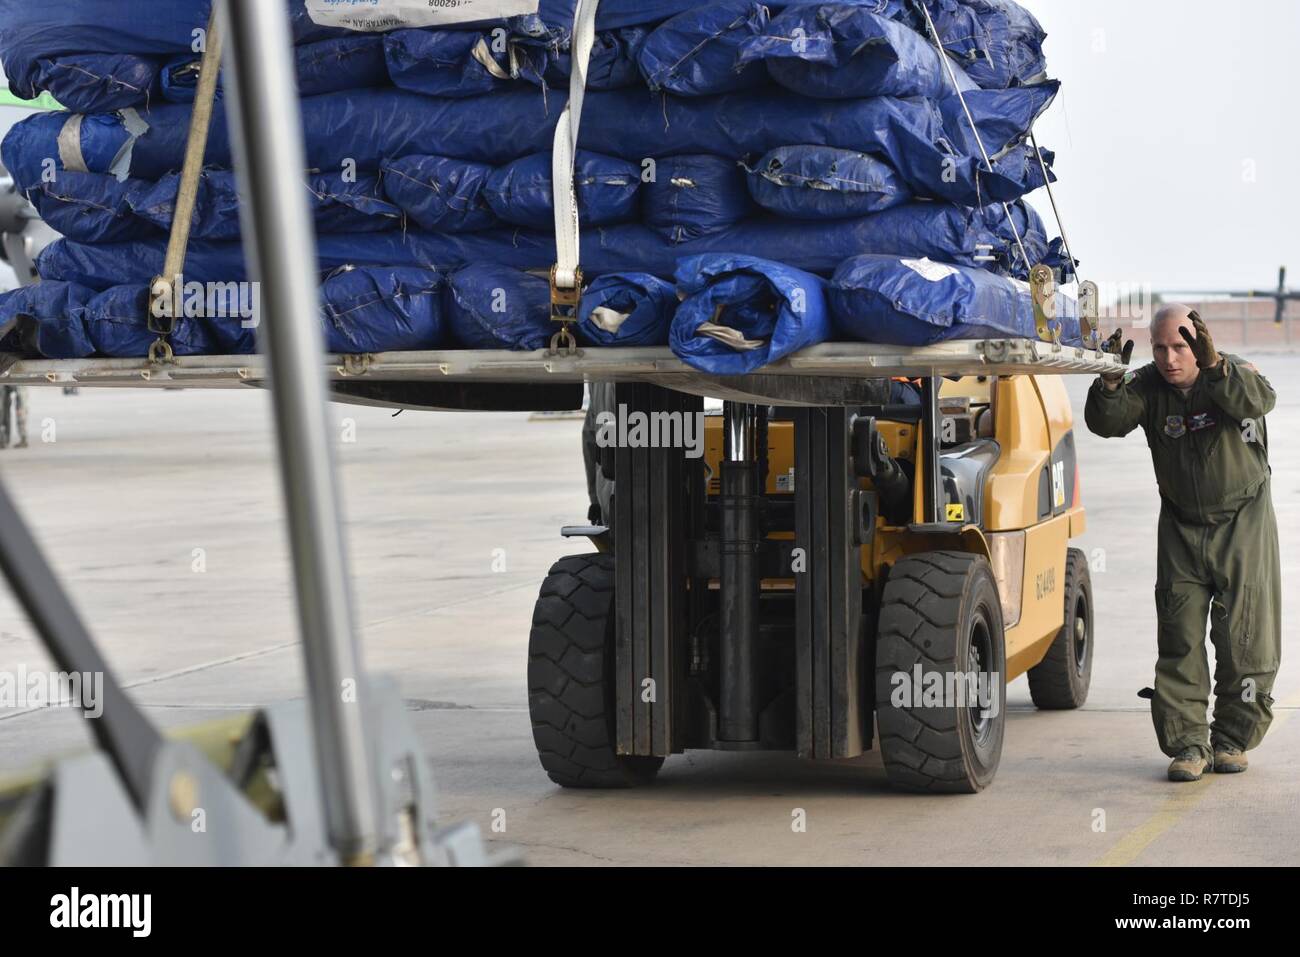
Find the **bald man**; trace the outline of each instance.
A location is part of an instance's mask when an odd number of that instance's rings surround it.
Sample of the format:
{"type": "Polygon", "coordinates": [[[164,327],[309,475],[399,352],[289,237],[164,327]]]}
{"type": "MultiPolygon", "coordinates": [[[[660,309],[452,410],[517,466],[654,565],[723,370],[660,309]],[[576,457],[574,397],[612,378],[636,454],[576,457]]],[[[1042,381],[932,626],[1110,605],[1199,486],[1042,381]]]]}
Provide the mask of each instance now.
{"type": "MultiPolygon", "coordinates": [[[[1102,437],[1122,437],[1142,425],[1150,448],[1162,502],[1157,537],[1158,567],[1155,593],[1158,621],[1158,652],[1152,716],[1160,748],[1173,759],[1167,772],[1171,781],[1196,781],[1210,766],[1217,774],[1246,771],[1246,751],[1258,747],[1272,719],[1272,687],[1280,661],[1280,563],[1276,522],[1271,498],[1265,415],[1275,407],[1275,391],[1253,366],[1237,357],[1218,353],[1204,321],[1185,305],[1168,305],[1159,310],[1149,328],[1154,362],[1135,371],[1104,376],[1091,387],[1084,414],[1089,430],[1102,437]],[[1206,724],[1210,682],[1205,645],[1207,617],[1215,653],[1213,723],[1206,724]]],[[[1116,332],[1109,345],[1116,352],[1123,334],[1116,332]]],[[[1134,346],[1131,341],[1122,349],[1126,364],[1134,346]]]]}

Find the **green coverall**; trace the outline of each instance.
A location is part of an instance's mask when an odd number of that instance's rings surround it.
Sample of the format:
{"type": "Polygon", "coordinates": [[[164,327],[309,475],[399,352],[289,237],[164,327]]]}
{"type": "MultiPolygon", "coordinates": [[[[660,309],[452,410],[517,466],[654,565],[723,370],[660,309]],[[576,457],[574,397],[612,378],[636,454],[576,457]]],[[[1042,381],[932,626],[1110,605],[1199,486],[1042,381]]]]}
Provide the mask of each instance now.
{"type": "Polygon", "coordinates": [[[1118,389],[1108,391],[1100,380],[1091,386],[1084,417],[1090,430],[1101,437],[1122,437],[1141,424],[1150,447],[1162,503],[1158,529],[1156,601],[1158,621],[1158,653],[1152,717],[1161,750],[1172,758],[1191,747],[1209,759],[1206,716],[1210,683],[1204,640],[1207,616],[1215,654],[1212,741],[1248,750],[1259,745],[1272,719],[1272,689],[1281,654],[1280,561],[1276,521],[1273,509],[1264,416],[1275,407],[1275,391],[1260,374],[1238,357],[1223,354],[1220,366],[1202,370],[1187,397],[1164,380],[1154,363],[1128,374],[1118,389]]]}

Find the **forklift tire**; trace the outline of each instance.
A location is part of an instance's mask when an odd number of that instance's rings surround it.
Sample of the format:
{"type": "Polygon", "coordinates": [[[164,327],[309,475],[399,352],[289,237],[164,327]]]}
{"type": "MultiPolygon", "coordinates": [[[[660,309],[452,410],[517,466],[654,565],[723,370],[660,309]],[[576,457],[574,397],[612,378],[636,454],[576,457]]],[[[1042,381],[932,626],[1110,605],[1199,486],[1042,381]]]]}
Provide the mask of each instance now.
{"type": "Polygon", "coordinates": [[[607,554],[587,554],[563,558],[552,567],[542,586],[535,608],[529,643],[528,683],[530,716],[539,760],[553,783],[572,788],[625,788],[648,784],[654,778],[665,758],[615,754],[614,649],[614,559],[607,554]]]}
{"type": "Polygon", "coordinates": [[[877,632],[876,669],[876,711],[883,763],[891,784],[903,790],[948,793],[977,793],[992,783],[1000,760],[1005,726],[1005,640],[999,595],[991,566],[984,556],[954,551],[935,551],[908,556],[893,565],[883,592],[877,632]],[[948,694],[950,674],[981,675],[967,695],[954,683],[955,696],[948,694]],[[937,702],[924,692],[933,686],[930,674],[943,675],[943,697],[937,702]],[[917,665],[922,671],[922,686],[915,686],[917,665]],[[980,708],[980,701],[993,702],[993,707],[980,708]]]}
{"type": "Polygon", "coordinates": [[[1083,551],[1074,548],[1068,550],[1065,578],[1065,616],[1063,626],[1056,636],[1043,660],[1027,672],[1031,696],[1036,707],[1045,710],[1077,709],[1085,703],[1089,692],[1093,652],[1093,608],[1089,568],[1083,551]]]}

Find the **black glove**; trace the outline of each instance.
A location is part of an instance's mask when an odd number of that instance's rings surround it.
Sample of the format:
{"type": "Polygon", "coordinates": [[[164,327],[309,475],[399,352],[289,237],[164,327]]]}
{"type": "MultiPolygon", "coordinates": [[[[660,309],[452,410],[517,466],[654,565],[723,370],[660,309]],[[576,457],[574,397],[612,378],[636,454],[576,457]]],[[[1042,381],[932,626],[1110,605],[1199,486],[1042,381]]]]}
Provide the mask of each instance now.
{"type": "MultiPolygon", "coordinates": [[[[1134,340],[1124,341],[1124,332],[1118,328],[1101,347],[1103,352],[1120,356],[1122,362],[1125,367],[1129,365],[1134,348],[1134,340]]],[[[1123,379],[1126,373],[1126,367],[1101,373],[1101,377],[1109,382],[1117,382],[1123,379]]]]}
{"type": "Polygon", "coordinates": [[[1213,368],[1219,364],[1220,358],[1207,327],[1197,312],[1193,310],[1188,314],[1195,331],[1195,337],[1184,327],[1179,328],[1180,333],[1195,356],[1198,367],[1203,370],[1213,368]]]}

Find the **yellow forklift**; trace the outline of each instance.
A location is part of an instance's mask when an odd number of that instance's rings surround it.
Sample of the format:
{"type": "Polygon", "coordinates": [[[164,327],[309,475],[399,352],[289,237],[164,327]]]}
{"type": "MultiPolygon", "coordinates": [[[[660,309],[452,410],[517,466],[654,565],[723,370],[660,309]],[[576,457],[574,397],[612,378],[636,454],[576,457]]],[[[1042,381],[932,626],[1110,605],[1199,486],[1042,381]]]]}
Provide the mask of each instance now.
{"type": "MultiPolygon", "coordinates": [[[[878,745],[889,780],[905,790],[976,793],[992,783],[1004,742],[1006,683],[1027,671],[1033,702],[1043,709],[1078,708],[1087,698],[1093,652],[1092,594],[1086,557],[1068,542],[1085,530],[1070,404],[1060,376],[1019,373],[856,381],[854,404],[802,408],[735,400],[704,419],[705,455],[677,448],[600,447],[592,462],[613,493],[593,508],[592,525],[565,529],[566,536],[591,536],[599,551],[563,559],[552,568],[536,604],[529,646],[529,701],[536,748],[549,778],[567,787],[626,787],[649,783],[667,756],[691,749],[792,751],[809,759],[851,759],[878,745]]],[[[623,415],[667,423],[702,414],[701,399],[640,382],[592,392],[623,415]]],[[[989,357],[998,371],[1017,368],[1001,355],[989,357]]]]}

